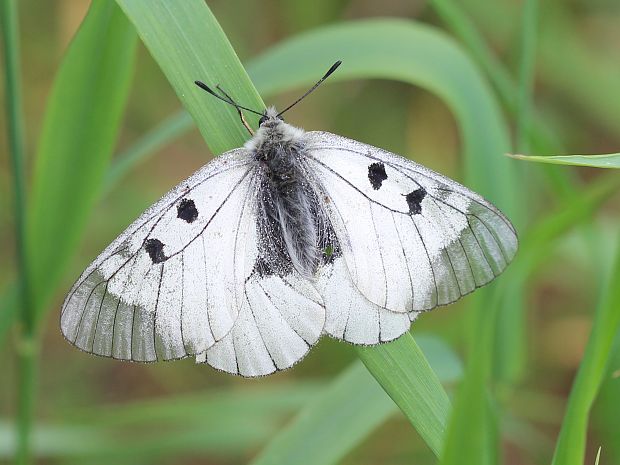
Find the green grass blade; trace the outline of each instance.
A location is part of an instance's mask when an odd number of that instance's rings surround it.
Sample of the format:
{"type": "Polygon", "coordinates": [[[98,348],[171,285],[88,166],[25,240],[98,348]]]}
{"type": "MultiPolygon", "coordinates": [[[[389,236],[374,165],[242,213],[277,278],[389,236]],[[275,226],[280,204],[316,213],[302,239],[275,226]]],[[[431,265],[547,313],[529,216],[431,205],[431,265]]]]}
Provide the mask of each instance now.
{"type": "Polygon", "coordinates": [[[614,153],[610,154],[590,155],[571,155],[549,156],[533,156],[518,154],[507,154],[511,157],[520,160],[542,163],[589,167],[602,168],[620,168],[620,153],[614,153]]]}
{"type": "MultiPolygon", "coordinates": [[[[363,365],[358,362],[353,364],[336,378],[316,398],[309,402],[294,420],[252,461],[252,465],[280,465],[297,464],[328,465],[337,463],[375,429],[397,411],[397,407],[363,365]]],[[[455,382],[462,373],[460,362],[450,348],[437,338],[421,335],[418,340],[432,367],[410,367],[410,377],[427,375],[434,380],[438,372],[443,383],[455,382]]],[[[430,424],[417,429],[422,434],[428,433],[427,442],[439,446],[442,437],[434,432],[433,424],[442,420],[443,416],[430,410],[434,408],[445,410],[449,406],[447,398],[442,405],[427,405],[427,399],[434,397],[420,391],[418,402],[413,402],[405,395],[412,409],[404,413],[420,422],[424,420],[421,415],[413,415],[413,410],[423,408],[430,424]]],[[[394,360],[387,350],[383,355],[385,364],[373,370],[389,371],[394,360]]],[[[381,364],[377,358],[369,357],[369,364],[381,364]]],[[[411,337],[407,337],[404,345],[416,344],[411,337]]],[[[388,389],[400,390],[399,385],[396,381],[388,389]]],[[[420,350],[416,347],[403,347],[403,351],[420,350]]],[[[431,381],[424,385],[431,390],[435,384],[431,381]]]]}
{"type": "MultiPolygon", "coordinates": [[[[251,82],[223,31],[209,9],[202,0],[189,0],[173,3],[162,0],[145,2],[137,0],[116,0],[119,5],[134,25],[143,42],[166,76],[186,110],[191,114],[212,152],[217,154],[239,146],[248,138],[247,132],[239,123],[239,116],[234,108],[221,102],[214,102],[213,98],[194,84],[194,80],[200,80],[213,87],[221,83],[227,92],[242,105],[262,111],[264,104],[251,82]]],[[[255,127],[258,116],[247,114],[248,121],[255,127]]]]}
{"type": "Polygon", "coordinates": [[[32,199],[29,215],[28,253],[36,308],[44,306],[57,285],[68,261],[78,244],[82,232],[99,193],[101,185],[117,136],[132,74],[135,46],[137,42],[135,32],[120,10],[113,3],[103,0],[96,0],[69,47],[55,80],[47,106],[40,143],[35,161],[32,199]]]}
{"type": "MultiPolygon", "coordinates": [[[[499,98],[507,110],[513,115],[517,115],[519,111],[519,86],[508,69],[498,58],[468,14],[460,3],[453,0],[431,0],[429,3],[440,17],[466,47],[472,56],[487,76],[497,92],[499,98]]],[[[527,136],[537,150],[556,151],[560,149],[556,134],[547,126],[547,122],[534,111],[532,115],[534,123],[527,126],[527,136]]],[[[529,22],[533,22],[535,15],[530,14],[525,17],[529,22]]],[[[528,43],[524,49],[530,48],[533,44],[528,43]]],[[[528,54],[528,61],[534,57],[528,54]]],[[[529,37],[522,37],[527,41],[529,37]]]]}
{"type": "Polygon", "coordinates": [[[490,408],[487,388],[490,372],[493,342],[493,335],[498,299],[491,299],[489,289],[479,291],[474,297],[476,301],[475,312],[472,316],[474,324],[469,337],[470,343],[468,363],[464,379],[457,392],[440,462],[443,465],[459,465],[465,463],[475,463],[479,465],[487,465],[495,463],[497,445],[493,431],[497,428],[493,413],[490,408]]]}
{"type": "Polygon", "coordinates": [[[450,409],[450,402],[437,377],[411,335],[407,334],[392,343],[371,347],[363,347],[358,349],[358,355],[364,364],[399,407],[434,453],[439,457],[448,420],[450,409]]]}
{"type": "MultiPolygon", "coordinates": [[[[527,362],[527,348],[525,300],[525,280],[515,282],[507,290],[507,294],[502,307],[502,311],[498,314],[494,352],[494,377],[503,381],[518,382],[523,376],[527,362]]],[[[515,138],[514,145],[518,151],[525,152],[530,150],[532,139],[532,128],[541,126],[533,123],[534,112],[532,106],[533,85],[535,74],[537,35],[538,9],[538,0],[525,0],[522,10],[521,19],[517,102],[515,110],[515,138]]],[[[521,175],[525,177],[531,174],[526,171],[524,166],[519,166],[521,175]]]]}
{"type": "MultiPolygon", "coordinates": [[[[109,405],[105,407],[63,412],[62,422],[52,424],[40,423],[34,431],[34,455],[43,460],[81,460],[85,463],[128,463],[133,465],[138,461],[150,463],[163,457],[174,457],[176,462],[181,462],[180,457],[204,454],[214,457],[235,458],[246,456],[276,433],[284,421],[320,392],[325,383],[313,382],[300,382],[246,389],[209,390],[203,393],[179,396],[168,396],[147,401],[109,405]]],[[[15,437],[9,423],[0,419],[0,461],[11,456],[15,448],[15,437]]]]}
{"type": "Polygon", "coordinates": [[[605,374],[608,360],[615,337],[620,329],[620,287],[618,283],[620,279],[620,238],[619,236],[615,266],[607,279],[604,295],[595,312],[593,324],[588,343],[570,394],[567,408],[558,439],[552,465],[581,465],[584,460],[588,427],[589,414],[605,374]]]}
{"type": "Polygon", "coordinates": [[[466,14],[461,5],[453,0],[430,0],[429,3],[446,24],[466,46],[488,76],[495,87],[501,99],[508,108],[515,110],[517,106],[517,87],[512,76],[497,58],[480,33],[473,22],[466,14]]]}
{"type": "Polygon", "coordinates": [[[15,235],[18,275],[18,298],[13,301],[14,308],[7,309],[7,314],[3,315],[0,324],[5,324],[19,311],[22,325],[17,346],[18,359],[17,406],[16,422],[18,437],[17,449],[15,455],[16,463],[24,465],[31,463],[31,430],[34,413],[34,392],[35,386],[34,375],[36,362],[32,348],[35,336],[34,327],[34,313],[31,303],[29,269],[27,261],[26,240],[26,209],[24,130],[22,102],[18,6],[15,0],[2,0],[0,4],[0,14],[3,48],[7,127],[10,156],[10,167],[13,180],[13,207],[15,219],[15,235]]]}
{"type": "Polygon", "coordinates": [[[6,339],[7,334],[12,326],[18,315],[19,305],[19,294],[17,286],[15,284],[11,285],[10,284],[4,288],[0,297],[0,350],[1,350],[6,339]]]}
{"type": "MultiPolygon", "coordinates": [[[[15,234],[16,248],[22,316],[25,332],[31,333],[33,325],[31,308],[28,302],[28,277],[25,244],[26,216],[26,195],[24,135],[24,121],[22,105],[21,73],[20,56],[18,7],[16,0],[1,0],[0,5],[0,17],[2,37],[4,67],[5,103],[8,144],[10,156],[10,166],[13,183],[13,207],[15,222],[15,234]]],[[[15,305],[21,305],[18,300],[15,305]]]]}
{"type": "Polygon", "coordinates": [[[106,175],[104,188],[106,192],[111,190],[115,184],[121,180],[128,172],[163,147],[172,140],[182,135],[194,127],[191,117],[184,111],[175,114],[169,117],[142,137],[135,143],[126,150],[117,155],[106,175]]]}
{"type": "Polygon", "coordinates": [[[253,386],[249,389],[208,390],[200,393],[165,397],[142,401],[112,405],[108,405],[103,408],[90,408],[73,412],[67,412],[66,417],[72,424],[79,424],[115,428],[143,428],[154,424],[163,425],[181,425],[205,423],[217,424],[234,418],[236,422],[241,418],[254,419],[257,423],[271,417],[284,417],[304,406],[308,399],[316,395],[324,388],[325,383],[317,381],[299,381],[294,383],[284,383],[273,385],[253,386]]]}
{"type": "Polygon", "coordinates": [[[336,463],[398,409],[360,362],[354,364],[342,373],[322,392],[320,396],[309,402],[292,423],[273,439],[252,463],[252,465],[284,465],[294,463],[300,465],[324,465],[336,463]]]}
{"type": "Polygon", "coordinates": [[[518,94],[516,118],[516,146],[518,151],[523,152],[529,151],[530,142],[528,136],[530,132],[531,121],[531,105],[535,70],[538,14],[538,0],[526,0],[523,7],[522,18],[522,25],[520,33],[521,44],[519,70],[518,83],[518,94]]]}

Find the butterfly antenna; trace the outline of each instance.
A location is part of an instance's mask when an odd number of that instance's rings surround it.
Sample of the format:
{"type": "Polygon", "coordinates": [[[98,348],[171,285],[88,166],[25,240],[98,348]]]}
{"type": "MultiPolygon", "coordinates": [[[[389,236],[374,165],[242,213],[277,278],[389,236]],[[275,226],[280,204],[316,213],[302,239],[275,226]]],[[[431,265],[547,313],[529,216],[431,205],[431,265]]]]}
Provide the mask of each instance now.
{"type": "Polygon", "coordinates": [[[280,116],[297,104],[311,93],[321,84],[341,65],[342,61],[338,60],[338,61],[334,63],[321,79],[304,94],[300,97],[294,102],[286,108],[277,115],[280,116]]]}
{"type": "Polygon", "coordinates": [[[210,94],[215,97],[233,106],[239,110],[245,110],[260,116],[263,116],[263,113],[256,111],[246,107],[240,105],[235,102],[227,96],[228,98],[223,97],[215,92],[209,87],[204,83],[200,81],[195,81],[196,85],[210,94]]]}

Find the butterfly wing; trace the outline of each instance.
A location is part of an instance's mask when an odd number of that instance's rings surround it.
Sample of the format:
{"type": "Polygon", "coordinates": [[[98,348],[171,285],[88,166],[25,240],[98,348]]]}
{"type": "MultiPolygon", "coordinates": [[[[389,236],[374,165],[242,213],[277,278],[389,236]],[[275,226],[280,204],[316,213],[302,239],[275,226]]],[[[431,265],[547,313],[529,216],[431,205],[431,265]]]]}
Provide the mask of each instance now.
{"type": "Polygon", "coordinates": [[[401,312],[394,312],[372,303],[357,290],[350,277],[344,257],[336,257],[321,270],[316,283],[317,289],[323,298],[326,310],[325,333],[337,339],[360,345],[370,345],[390,341],[399,337],[409,329],[411,322],[419,313],[414,312],[409,315],[401,312]]]}
{"type": "Polygon", "coordinates": [[[323,201],[337,236],[351,281],[364,297],[377,306],[395,312],[415,313],[453,302],[462,296],[489,282],[503,271],[517,251],[517,236],[509,220],[495,207],[480,196],[457,183],[418,164],[386,151],[330,133],[311,132],[306,134],[308,161],[324,194],[323,201]]]}
{"type": "Polygon", "coordinates": [[[129,226],[85,271],[74,285],[64,302],[61,315],[61,329],[67,339],[82,350],[99,355],[134,361],[149,361],[175,359],[200,353],[228,334],[237,318],[243,298],[245,245],[249,226],[241,221],[244,204],[250,194],[254,169],[246,149],[237,149],[220,156],[173,189],[129,226]]]}
{"type": "Polygon", "coordinates": [[[229,334],[196,358],[198,362],[206,363],[219,370],[246,377],[264,376],[291,367],[305,356],[321,336],[325,322],[325,312],[321,297],[310,283],[296,274],[285,276],[274,275],[261,277],[257,275],[250,278],[245,287],[245,300],[238,318],[229,334]]]}
{"type": "MultiPolygon", "coordinates": [[[[289,368],[304,357],[321,336],[325,323],[325,310],[322,298],[311,282],[300,275],[291,264],[282,261],[283,256],[275,252],[273,244],[277,244],[276,232],[256,203],[247,202],[242,214],[242,222],[249,225],[250,230],[246,238],[245,259],[245,282],[240,314],[229,334],[197,357],[197,361],[206,363],[222,371],[247,377],[263,376],[289,368]]],[[[258,190],[257,195],[263,194],[258,190]]]]}

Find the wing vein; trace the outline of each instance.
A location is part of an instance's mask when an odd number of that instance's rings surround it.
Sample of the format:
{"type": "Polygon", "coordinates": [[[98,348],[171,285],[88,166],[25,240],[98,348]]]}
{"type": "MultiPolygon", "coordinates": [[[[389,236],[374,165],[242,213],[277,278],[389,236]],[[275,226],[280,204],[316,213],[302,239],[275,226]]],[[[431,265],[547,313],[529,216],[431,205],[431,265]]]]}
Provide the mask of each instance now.
{"type": "Polygon", "coordinates": [[[414,289],[413,282],[407,256],[398,227],[395,220],[393,211],[391,215],[393,222],[397,235],[402,252],[405,259],[405,263],[406,267],[411,290],[411,311],[414,311],[414,289]]]}
{"type": "Polygon", "coordinates": [[[157,352],[157,319],[158,309],[160,297],[161,287],[163,279],[164,268],[165,262],[162,262],[161,265],[159,279],[158,288],[156,298],[155,306],[153,314],[153,347],[156,360],[159,360],[159,356],[157,352]]]}

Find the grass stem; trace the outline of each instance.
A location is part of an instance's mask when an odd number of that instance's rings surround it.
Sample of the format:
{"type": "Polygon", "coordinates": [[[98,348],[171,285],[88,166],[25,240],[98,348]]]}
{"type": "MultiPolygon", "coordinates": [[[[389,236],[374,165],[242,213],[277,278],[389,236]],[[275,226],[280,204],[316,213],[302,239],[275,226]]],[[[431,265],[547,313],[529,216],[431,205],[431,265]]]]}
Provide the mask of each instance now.
{"type": "Polygon", "coordinates": [[[516,118],[516,148],[519,153],[527,153],[530,151],[529,136],[529,126],[531,119],[531,104],[535,71],[538,15],[538,0],[526,0],[524,4],[522,15],[521,42],[520,59],[518,77],[518,92],[516,118]]]}
{"type": "Polygon", "coordinates": [[[0,17],[3,43],[5,79],[5,87],[8,141],[13,182],[13,200],[19,291],[19,302],[21,321],[21,330],[18,348],[18,403],[17,435],[18,441],[16,459],[16,463],[23,465],[31,464],[30,442],[32,425],[36,369],[34,343],[35,338],[33,313],[30,306],[25,238],[26,225],[25,216],[26,210],[24,128],[22,112],[18,8],[16,0],[0,0],[0,17]]]}

